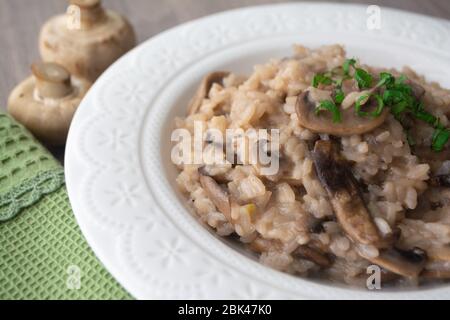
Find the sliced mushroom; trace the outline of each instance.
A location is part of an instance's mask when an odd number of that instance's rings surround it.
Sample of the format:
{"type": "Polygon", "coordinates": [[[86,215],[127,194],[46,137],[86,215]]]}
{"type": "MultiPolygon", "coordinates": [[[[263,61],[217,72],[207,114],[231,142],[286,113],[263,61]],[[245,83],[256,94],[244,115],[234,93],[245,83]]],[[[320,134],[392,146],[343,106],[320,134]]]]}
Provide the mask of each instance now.
{"type": "Polygon", "coordinates": [[[208,197],[222,214],[226,217],[228,221],[232,222],[231,213],[231,208],[229,196],[226,191],[221,188],[214,179],[208,176],[200,175],[200,182],[208,197]]]}
{"type": "Polygon", "coordinates": [[[369,213],[360,194],[357,183],[349,169],[340,158],[332,142],[320,140],[316,142],[313,154],[313,158],[317,174],[320,181],[328,193],[338,221],[350,239],[357,243],[374,245],[380,243],[381,239],[378,230],[369,213]]]}
{"type": "MultiPolygon", "coordinates": [[[[341,115],[341,122],[334,123],[332,120],[332,116],[331,112],[322,112],[318,114],[315,113],[316,105],[319,101],[312,101],[309,89],[305,91],[298,96],[296,106],[296,111],[300,125],[314,132],[321,133],[325,133],[337,136],[347,136],[355,134],[362,134],[373,130],[383,124],[389,114],[389,110],[386,107],[381,114],[377,117],[358,116],[352,107],[345,110],[340,109],[341,115]]],[[[365,111],[369,112],[375,110],[376,104],[371,103],[370,99],[369,105],[364,107],[365,111]]]]}
{"type": "Polygon", "coordinates": [[[222,83],[223,79],[229,75],[229,72],[220,71],[216,71],[209,74],[204,77],[201,82],[195,94],[191,100],[188,107],[188,114],[191,115],[197,112],[201,105],[203,101],[208,95],[211,88],[214,83],[222,83]]]}
{"type": "Polygon", "coordinates": [[[272,250],[279,251],[283,249],[283,247],[282,243],[278,240],[270,239],[266,239],[260,236],[259,236],[247,245],[252,250],[259,253],[268,252],[266,251],[272,250]]]}
{"type": "Polygon", "coordinates": [[[315,249],[306,245],[302,245],[297,248],[293,253],[293,255],[313,262],[319,266],[322,267],[326,268],[331,266],[332,262],[326,254],[322,252],[317,249],[315,249]]]}
{"type": "Polygon", "coordinates": [[[381,270],[381,283],[390,283],[399,279],[400,277],[400,275],[396,273],[390,271],[383,268],[381,270]]]}
{"type": "MultiPolygon", "coordinates": [[[[388,239],[382,239],[375,224],[372,219],[368,210],[365,205],[359,190],[356,180],[349,169],[340,158],[332,142],[320,140],[316,142],[313,154],[313,158],[317,174],[321,183],[328,193],[338,222],[348,237],[354,242],[359,245],[370,245],[381,248],[391,241],[394,241],[396,237],[393,235],[388,239]]],[[[374,263],[379,265],[387,270],[403,276],[412,277],[416,277],[423,269],[426,262],[426,255],[423,250],[416,248],[410,251],[406,251],[394,248],[379,250],[379,254],[371,257],[363,256],[365,258],[374,263]]]]}
{"type": "Polygon", "coordinates": [[[381,251],[379,256],[374,258],[368,259],[372,262],[390,271],[403,276],[408,277],[417,277],[423,270],[427,260],[426,252],[419,248],[415,248],[411,250],[402,250],[397,248],[387,249],[388,250],[381,251]]]}

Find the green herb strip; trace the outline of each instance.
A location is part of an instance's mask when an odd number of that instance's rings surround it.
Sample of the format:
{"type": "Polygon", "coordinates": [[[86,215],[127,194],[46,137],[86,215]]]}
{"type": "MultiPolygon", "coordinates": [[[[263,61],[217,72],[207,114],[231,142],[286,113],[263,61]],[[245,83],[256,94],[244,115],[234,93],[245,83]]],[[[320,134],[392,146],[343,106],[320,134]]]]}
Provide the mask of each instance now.
{"type": "MultiPolygon", "coordinates": [[[[442,151],[445,145],[450,139],[450,130],[445,128],[439,123],[439,119],[430,113],[425,111],[423,103],[414,96],[411,86],[406,83],[407,78],[404,74],[396,78],[391,74],[387,72],[380,72],[379,79],[375,86],[376,89],[384,87],[382,95],[376,93],[363,95],[359,97],[355,103],[355,112],[360,116],[366,116],[377,117],[381,115],[386,105],[389,106],[391,112],[398,121],[402,120],[403,114],[408,113],[414,117],[431,125],[435,129],[432,139],[432,149],[437,152],[442,151]],[[375,111],[371,112],[362,111],[362,101],[374,97],[377,102],[377,107],[375,111]]],[[[361,68],[356,68],[356,59],[347,59],[342,66],[343,76],[338,79],[332,79],[335,75],[335,71],[315,75],[312,81],[312,86],[316,88],[321,84],[327,85],[334,84],[336,88],[334,98],[334,102],[329,100],[321,101],[314,112],[318,114],[322,111],[330,111],[333,115],[333,123],[341,122],[341,113],[338,107],[345,99],[345,95],[342,89],[342,84],[344,80],[351,79],[350,73],[350,69],[354,67],[354,73],[353,77],[360,89],[364,89],[371,88],[373,83],[373,76],[368,72],[361,68]]],[[[412,145],[414,144],[411,133],[407,131],[408,142],[412,145]]]]}
{"type": "Polygon", "coordinates": [[[341,122],[341,113],[339,109],[333,101],[329,100],[324,100],[320,102],[320,103],[315,109],[315,114],[317,115],[322,111],[330,111],[332,114],[332,119],[333,123],[336,123],[341,122]]]}
{"type": "Polygon", "coordinates": [[[432,138],[432,149],[437,152],[438,152],[442,151],[445,145],[448,141],[450,137],[450,131],[447,129],[441,126],[439,126],[435,131],[432,138]]]}
{"type": "Polygon", "coordinates": [[[350,72],[350,67],[354,67],[356,63],[356,60],[354,59],[348,59],[344,62],[343,67],[344,75],[346,75],[348,76],[350,72]]]}
{"type": "Polygon", "coordinates": [[[355,68],[355,72],[354,77],[358,84],[358,87],[361,89],[369,88],[372,86],[373,78],[368,72],[363,69],[359,68],[355,68]]]}
{"type": "Polygon", "coordinates": [[[312,82],[312,86],[315,88],[317,88],[319,84],[329,85],[332,84],[332,80],[331,77],[328,76],[323,74],[316,74],[313,79],[312,82]]]}

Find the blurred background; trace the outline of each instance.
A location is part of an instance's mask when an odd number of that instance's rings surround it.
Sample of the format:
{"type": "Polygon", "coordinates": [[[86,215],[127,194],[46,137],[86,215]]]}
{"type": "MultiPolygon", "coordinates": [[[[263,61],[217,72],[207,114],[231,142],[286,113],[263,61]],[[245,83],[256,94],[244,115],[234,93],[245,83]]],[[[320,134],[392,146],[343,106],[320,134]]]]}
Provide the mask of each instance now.
{"type": "MultiPolygon", "coordinates": [[[[37,42],[40,26],[50,17],[64,12],[67,6],[67,1],[63,0],[0,0],[0,46],[1,50],[0,67],[0,109],[6,110],[6,103],[9,93],[16,84],[30,74],[30,64],[39,59],[37,42]]],[[[241,7],[263,4],[286,2],[282,0],[103,0],[104,6],[115,10],[125,15],[134,26],[138,37],[138,42],[142,42],[162,31],[184,22],[220,11],[241,7]]],[[[345,0],[333,2],[373,4],[401,9],[442,18],[450,19],[450,0],[444,0],[345,0]]]]}

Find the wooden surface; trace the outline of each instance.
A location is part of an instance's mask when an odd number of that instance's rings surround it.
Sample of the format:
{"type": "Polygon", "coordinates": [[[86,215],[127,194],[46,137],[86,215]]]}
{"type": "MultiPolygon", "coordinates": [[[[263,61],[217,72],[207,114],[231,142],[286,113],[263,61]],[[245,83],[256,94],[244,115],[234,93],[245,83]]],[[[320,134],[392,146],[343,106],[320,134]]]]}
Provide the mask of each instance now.
{"type": "MultiPolygon", "coordinates": [[[[40,26],[51,16],[63,12],[66,6],[66,1],[62,0],[0,0],[0,75],[0,109],[5,109],[8,95],[14,86],[29,74],[29,67],[32,62],[39,59],[37,40],[40,26]]],[[[239,7],[260,4],[285,2],[278,0],[166,0],[103,0],[105,6],[116,10],[126,15],[135,27],[140,42],[160,32],[183,22],[216,12],[239,7]]],[[[398,8],[448,19],[450,19],[450,0],[387,0],[381,1],[369,0],[367,1],[338,1],[342,2],[365,3],[398,8]]]]}
{"type": "MultiPolygon", "coordinates": [[[[29,67],[32,62],[39,60],[37,42],[40,26],[51,16],[65,11],[67,2],[63,0],[0,0],[0,109],[6,109],[7,98],[13,87],[30,73],[29,67]]],[[[115,10],[127,16],[136,29],[139,42],[146,40],[162,31],[181,23],[213,13],[234,8],[261,4],[285,2],[281,0],[103,0],[104,6],[115,10]]],[[[450,19],[450,0],[345,0],[335,2],[350,3],[359,3],[374,4],[402,9],[443,18],[450,19]]],[[[56,152],[61,159],[62,150],[56,152]]]]}

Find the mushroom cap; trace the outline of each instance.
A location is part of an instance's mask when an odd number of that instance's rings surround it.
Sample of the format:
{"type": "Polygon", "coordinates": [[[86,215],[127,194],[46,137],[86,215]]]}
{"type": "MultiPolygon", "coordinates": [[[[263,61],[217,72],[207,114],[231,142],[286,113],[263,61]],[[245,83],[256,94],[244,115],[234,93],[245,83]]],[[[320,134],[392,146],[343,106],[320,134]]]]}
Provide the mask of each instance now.
{"type": "Polygon", "coordinates": [[[379,116],[374,118],[363,116],[365,117],[359,116],[355,113],[354,108],[350,108],[343,110],[341,107],[341,122],[335,123],[332,120],[332,114],[329,112],[322,112],[318,114],[315,113],[316,104],[309,100],[309,91],[305,90],[298,96],[296,106],[296,111],[300,125],[314,132],[321,133],[325,133],[337,136],[347,136],[357,134],[362,134],[373,130],[381,125],[386,119],[389,113],[389,111],[386,107],[379,116]]]}
{"type": "Polygon", "coordinates": [[[75,111],[91,84],[84,80],[73,80],[74,91],[66,97],[59,99],[48,99],[50,98],[37,99],[35,94],[36,80],[34,76],[31,76],[25,80],[13,89],[8,100],[8,111],[15,119],[26,127],[40,140],[50,145],[63,145],[66,140],[69,127],[75,111]]]}
{"type": "Polygon", "coordinates": [[[88,80],[92,82],[96,80],[104,70],[105,70],[116,60],[136,45],[136,37],[133,29],[129,22],[122,16],[112,11],[104,10],[104,17],[100,22],[93,24],[91,28],[83,29],[69,28],[66,14],[53,17],[46,22],[41,29],[39,40],[39,49],[43,61],[54,62],[62,65],[68,69],[71,74],[88,80]]]}

